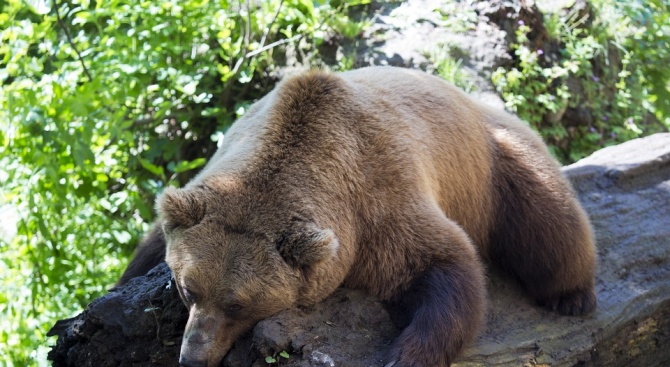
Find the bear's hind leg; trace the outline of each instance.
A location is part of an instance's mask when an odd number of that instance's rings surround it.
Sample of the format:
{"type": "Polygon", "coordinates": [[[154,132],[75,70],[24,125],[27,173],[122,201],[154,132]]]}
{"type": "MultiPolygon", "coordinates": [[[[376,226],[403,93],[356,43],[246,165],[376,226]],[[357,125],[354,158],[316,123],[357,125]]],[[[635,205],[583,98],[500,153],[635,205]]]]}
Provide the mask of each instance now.
{"type": "Polygon", "coordinates": [[[491,235],[487,251],[488,258],[503,269],[513,274],[540,304],[562,314],[571,315],[582,315],[590,313],[596,309],[596,300],[594,288],[595,268],[595,244],[587,216],[573,195],[569,184],[559,171],[547,168],[539,175],[531,168],[525,168],[517,163],[503,164],[499,166],[508,174],[507,178],[498,182],[499,205],[496,217],[497,224],[491,235]]]}

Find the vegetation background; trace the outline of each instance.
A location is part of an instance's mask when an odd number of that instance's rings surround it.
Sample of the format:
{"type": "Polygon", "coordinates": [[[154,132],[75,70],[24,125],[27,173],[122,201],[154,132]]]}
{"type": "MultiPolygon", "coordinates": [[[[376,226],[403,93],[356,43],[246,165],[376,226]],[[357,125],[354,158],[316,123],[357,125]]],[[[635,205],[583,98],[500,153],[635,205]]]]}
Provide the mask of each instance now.
{"type": "MultiPolygon", "coordinates": [[[[368,1],[273,0],[269,1],[182,0],[158,1],[136,0],[0,0],[0,335],[0,366],[46,366],[47,332],[56,320],[72,316],[112,286],[123,270],[139,238],[153,220],[152,200],[165,186],[184,184],[215,150],[229,125],[255,100],[270,90],[289,67],[319,66],[341,71],[356,66],[355,55],[345,55],[326,66],[320,48],[334,39],[358,40],[372,21],[365,11],[368,1]]],[[[574,161],[602,147],[670,128],[670,0],[625,1],[595,0],[589,21],[575,13],[546,15],[547,33],[556,47],[554,59],[548,60],[535,45],[531,25],[519,24],[512,47],[512,63],[491,72],[489,80],[510,109],[538,130],[564,164],[574,161]],[[575,126],[551,117],[575,106],[587,106],[592,119],[575,126]]],[[[446,53],[432,58],[437,73],[463,87],[472,86],[460,69],[460,61],[446,53]]],[[[447,0],[439,11],[452,18],[457,0],[447,0]]],[[[465,30],[472,26],[468,16],[458,16],[454,27],[465,30]]]]}

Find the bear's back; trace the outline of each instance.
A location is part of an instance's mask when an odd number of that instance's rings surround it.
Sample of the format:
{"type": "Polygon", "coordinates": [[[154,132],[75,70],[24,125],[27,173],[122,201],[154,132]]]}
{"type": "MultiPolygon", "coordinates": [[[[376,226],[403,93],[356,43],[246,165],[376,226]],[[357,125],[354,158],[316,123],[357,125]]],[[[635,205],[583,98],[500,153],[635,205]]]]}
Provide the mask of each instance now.
{"type": "MultiPolygon", "coordinates": [[[[325,202],[336,202],[348,217],[359,216],[361,226],[376,226],[379,219],[420,197],[435,202],[449,218],[461,225],[478,245],[486,242],[493,208],[492,179],[497,143],[493,132],[495,126],[533,138],[533,133],[509,114],[496,112],[478,104],[457,88],[438,78],[418,71],[388,67],[371,67],[338,74],[314,71],[287,78],[272,92],[254,104],[247,114],[230,128],[221,147],[200,174],[188,185],[194,185],[210,177],[220,175],[240,175],[263,191],[272,185],[273,191],[282,192],[279,184],[289,187],[284,192],[299,190],[302,202],[311,201],[313,206],[325,202]]],[[[275,195],[276,201],[286,199],[275,195]]]]}
{"type": "MultiPolygon", "coordinates": [[[[446,215],[462,226],[471,236],[476,243],[481,244],[487,240],[488,233],[481,228],[488,228],[491,215],[493,161],[496,147],[490,131],[491,120],[507,119],[509,124],[515,125],[514,118],[504,113],[497,115],[480,105],[456,87],[434,76],[418,71],[388,67],[373,67],[340,74],[359,95],[356,100],[365,101],[367,105],[375,106],[376,123],[385,126],[384,132],[397,144],[398,150],[388,149],[386,155],[405,155],[404,159],[398,162],[402,170],[410,170],[415,182],[398,183],[408,185],[407,190],[419,191],[433,199],[446,215]]],[[[390,167],[386,167],[379,175],[387,175],[390,167]]]]}

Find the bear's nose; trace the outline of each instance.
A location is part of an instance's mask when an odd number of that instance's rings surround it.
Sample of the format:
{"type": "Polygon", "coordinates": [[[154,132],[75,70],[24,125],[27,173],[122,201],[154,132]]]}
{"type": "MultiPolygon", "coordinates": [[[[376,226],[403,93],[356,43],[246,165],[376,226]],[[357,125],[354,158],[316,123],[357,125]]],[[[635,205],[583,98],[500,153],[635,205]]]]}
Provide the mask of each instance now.
{"type": "Polygon", "coordinates": [[[185,355],[181,355],[179,361],[179,363],[180,367],[207,367],[207,361],[205,360],[194,360],[184,356],[185,355]]]}

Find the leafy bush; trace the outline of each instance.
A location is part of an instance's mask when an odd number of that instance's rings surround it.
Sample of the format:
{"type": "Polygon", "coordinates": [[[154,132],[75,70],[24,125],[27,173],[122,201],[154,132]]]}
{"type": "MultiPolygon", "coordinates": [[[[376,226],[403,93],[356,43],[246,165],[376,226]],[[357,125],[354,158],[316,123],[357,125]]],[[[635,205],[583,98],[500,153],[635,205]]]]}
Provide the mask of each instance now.
{"type": "Polygon", "coordinates": [[[300,66],[320,63],[316,47],[339,26],[348,24],[345,10],[354,2],[340,2],[337,7],[305,0],[279,0],[255,2],[238,2],[198,0],[155,2],[135,0],[113,0],[105,2],[74,0],[53,2],[9,0],[0,4],[0,178],[3,182],[0,201],[19,210],[16,237],[0,241],[0,359],[11,365],[45,364],[45,334],[55,320],[73,315],[115,283],[140,236],[152,219],[153,196],[165,186],[184,183],[215,149],[226,128],[252,101],[270,90],[280,75],[278,64],[300,66]]]}
{"type": "Polygon", "coordinates": [[[670,0],[650,0],[643,2],[606,1],[600,0],[598,4],[598,10],[606,15],[603,20],[611,31],[615,42],[623,47],[632,59],[630,68],[639,78],[643,93],[646,97],[646,108],[653,113],[657,120],[662,122],[666,127],[670,127],[670,68],[667,67],[670,60],[670,0]]]}
{"type": "Polygon", "coordinates": [[[446,45],[442,45],[428,53],[427,57],[435,69],[435,73],[440,77],[467,92],[472,92],[475,88],[474,82],[462,66],[462,59],[456,59],[451,56],[453,52],[450,46],[446,45]]]}
{"type": "Polygon", "coordinates": [[[514,45],[515,65],[510,68],[500,68],[493,73],[492,80],[508,107],[539,131],[557,157],[565,163],[573,162],[604,146],[619,143],[649,133],[668,129],[670,125],[670,112],[668,98],[670,94],[670,76],[665,66],[670,60],[668,49],[670,45],[670,6],[667,0],[651,1],[651,8],[634,2],[616,2],[602,1],[599,8],[584,14],[575,10],[566,15],[551,14],[546,21],[550,39],[545,45],[558,44],[558,54],[548,54],[528,39],[533,29],[519,21],[514,45]]]}

